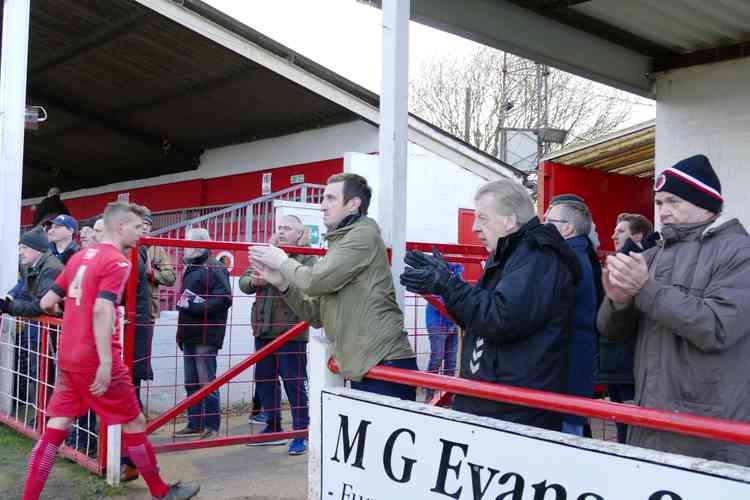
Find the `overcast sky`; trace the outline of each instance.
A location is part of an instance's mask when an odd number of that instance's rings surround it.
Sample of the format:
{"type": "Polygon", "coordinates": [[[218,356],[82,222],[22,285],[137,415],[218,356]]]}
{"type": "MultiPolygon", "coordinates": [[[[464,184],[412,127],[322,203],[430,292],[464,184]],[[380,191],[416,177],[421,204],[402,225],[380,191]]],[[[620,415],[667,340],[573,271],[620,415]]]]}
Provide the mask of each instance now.
{"type": "MultiPolygon", "coordinates": [[[[381,84],[381,38],[382,15],[380,10],[349,0],[204,0],[209,4],[262,33],[351,80],[379,94],[381,84]]],[[[418,76],[425,63],[447,54],[458,57],[472,53],[480,44],[413,22],[410,26],[410,80],[418,76]]],[[[655,113],[653,103],[649,101],[648,105],[634,107],[632,120],[626,126],[653,118],[655,113]]],[[[640,100],[637,96],[632,96],[632,100],[640,100]]]]}

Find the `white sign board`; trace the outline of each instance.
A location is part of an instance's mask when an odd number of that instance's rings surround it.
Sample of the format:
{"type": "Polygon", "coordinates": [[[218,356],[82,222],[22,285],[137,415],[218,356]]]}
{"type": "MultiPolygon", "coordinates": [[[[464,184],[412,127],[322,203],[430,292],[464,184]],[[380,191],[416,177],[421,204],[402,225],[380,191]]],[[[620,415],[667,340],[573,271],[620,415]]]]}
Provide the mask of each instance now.
{"type": "Polygon", "coordinates": [[[309,234],[310,246],[317,248],[322,247],[324,241],[322,237],[326,230],[323,221],[322,211],[319,204],[315,204],[296,202],[281,200],[274,200],[273,204],[275,212],[275,230],[277,230],[280,219],[285,215],[295,215],[304,225],[309,234]]]}
{"type": "Polygon", "coordinates": [[[351,390],[332,388],[322,391],[321,474],[321,499],[350,500],[444,499],[499,500],[725,500],[750,499],[750,469],[644,450],[616,444],[575,437],[351,390]]]}

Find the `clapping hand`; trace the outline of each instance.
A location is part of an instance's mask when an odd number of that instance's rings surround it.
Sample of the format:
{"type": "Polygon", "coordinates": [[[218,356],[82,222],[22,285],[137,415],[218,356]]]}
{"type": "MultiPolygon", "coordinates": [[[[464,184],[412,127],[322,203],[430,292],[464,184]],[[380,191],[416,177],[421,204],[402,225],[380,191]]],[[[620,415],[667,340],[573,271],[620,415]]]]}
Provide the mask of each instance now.
{"type": "Polygon", "coordinates": [[[274,270],[278,270],[282,264],[289,256],[280,248],[273,246],[254,246],[249,248],[249,257],[253,263],[259,262],[265,266],[274,270]]]}
{"type": "Polygon", "coordinates": [[[606,267],[603,271],[603,284],[608,297],[615,303],[624,304],[628,302],[632,297],[636,296],[647,282],[649,278],[648,267],[642,255],[638,253],[634,253],[630,255],[619,253],[617,254],[608,256],[606,262],[606,267]]]}
{"type": "Polygon", "coordinates": [[[442,255],[437,249],[433,247],[432,257],[418,251],[409,251],[403,259],[408,266],[400,277],[400,282],[410,292],[422,294],[442,294],[447,287],[453,275],[451,268],[444,259],[442,255]]]}
{"type": "Polygon", "coordinates": [[[256,280],[268,283],[282,291],[286,290],[288,286],[288,282],[283,276],[278,269],[272,269],[257,261],[253,261],[252,266],[252,278],[254,283],[256,280]]]}

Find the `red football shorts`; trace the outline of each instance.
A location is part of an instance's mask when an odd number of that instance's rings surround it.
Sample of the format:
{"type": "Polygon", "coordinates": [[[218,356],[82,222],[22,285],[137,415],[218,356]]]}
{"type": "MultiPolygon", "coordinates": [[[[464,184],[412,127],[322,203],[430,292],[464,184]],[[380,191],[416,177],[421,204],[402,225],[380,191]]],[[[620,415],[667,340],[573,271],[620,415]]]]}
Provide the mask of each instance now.
{"type": "Polygon", "coordinates": [[[126,369],[122,368],[118,369],[113,367],[112,380],[107,390],[102,396],[95,396],[89,391],[95,377],[95,372],[83,373],[59,370],[55,387],[47,409],[47,416],[52,417],[75,417],[84,416],[91,408],[105,425],[123,424],[134,420],[139,414],[141,410],[136,397],[135,388],[126,369]]]}

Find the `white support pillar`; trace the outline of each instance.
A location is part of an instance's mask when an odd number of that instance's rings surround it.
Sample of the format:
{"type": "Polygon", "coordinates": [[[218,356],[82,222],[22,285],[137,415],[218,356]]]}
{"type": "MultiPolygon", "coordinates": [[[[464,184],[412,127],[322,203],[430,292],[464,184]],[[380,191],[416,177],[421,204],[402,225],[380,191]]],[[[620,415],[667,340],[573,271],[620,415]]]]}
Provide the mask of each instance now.
{"type": "Polygon", "coordinates": [[[2,43],[2,52],[0,56],[0,201],[2,217],[0,217],[0,254],[3,264],[0,268],[0,292],[6,293],[17,281],[21,191],[23,166],[27,69],[30,8],[30,0],[4,0],[2,43]]]}
{"type": "Polygon", "coordinates": [[[342,376],[333,373],[328,369],[327,362],[330,356],[329,344],[325,336],[311,336],[308,345],[309,350],[308,357],[309,383],[309,413],[310,419],[308,435],[308,500],[321,500],[320,470],[321,464],[321,433],[322,429],[321,406],[321,391],[327,387],[343,387],[345,382],[342,376]]]}
{"type": "MultiPolygon", "coordinates": [[[[4,294],[17,282],[21,191],[23,160],[23,147],[25,124],[25,108],[30,8],[30,0],[3,0],[3,14],[2,51],[0,55],[0,216],[0,257],[3,263],[0,267],[0,293],[4,294]]],[[[0,353],[0,366],[9,367],[14,366],[15,350],[11,347],[13,342],[3,342],[3,347],[0,353]]],[[[12,394],[13,380],[12,370],[1,370],[0,375],[0,393],[12,394]]],[[[15,332],[15,321],[3,321],[2,334],[4,341],[11,341],[15,332]]],[[[12,401],[8,398],[4,398],[0,411],[8,413],[12,401]]]]}
{"type": "Polygon", "coordinates": [[[381,228],[385,243],[392,248],[392,273],[396,290],[396,298],[402,310],[404,310],[404,290],[399,283],[399,275],[403,273],[406,237],[407,161],[408,121],[408,72],[410,0],[382,0],[383,20],[383,42],[382,87],[380,101],[379,153],[380,163],[380,188],[378,194],[381,228]]]}

